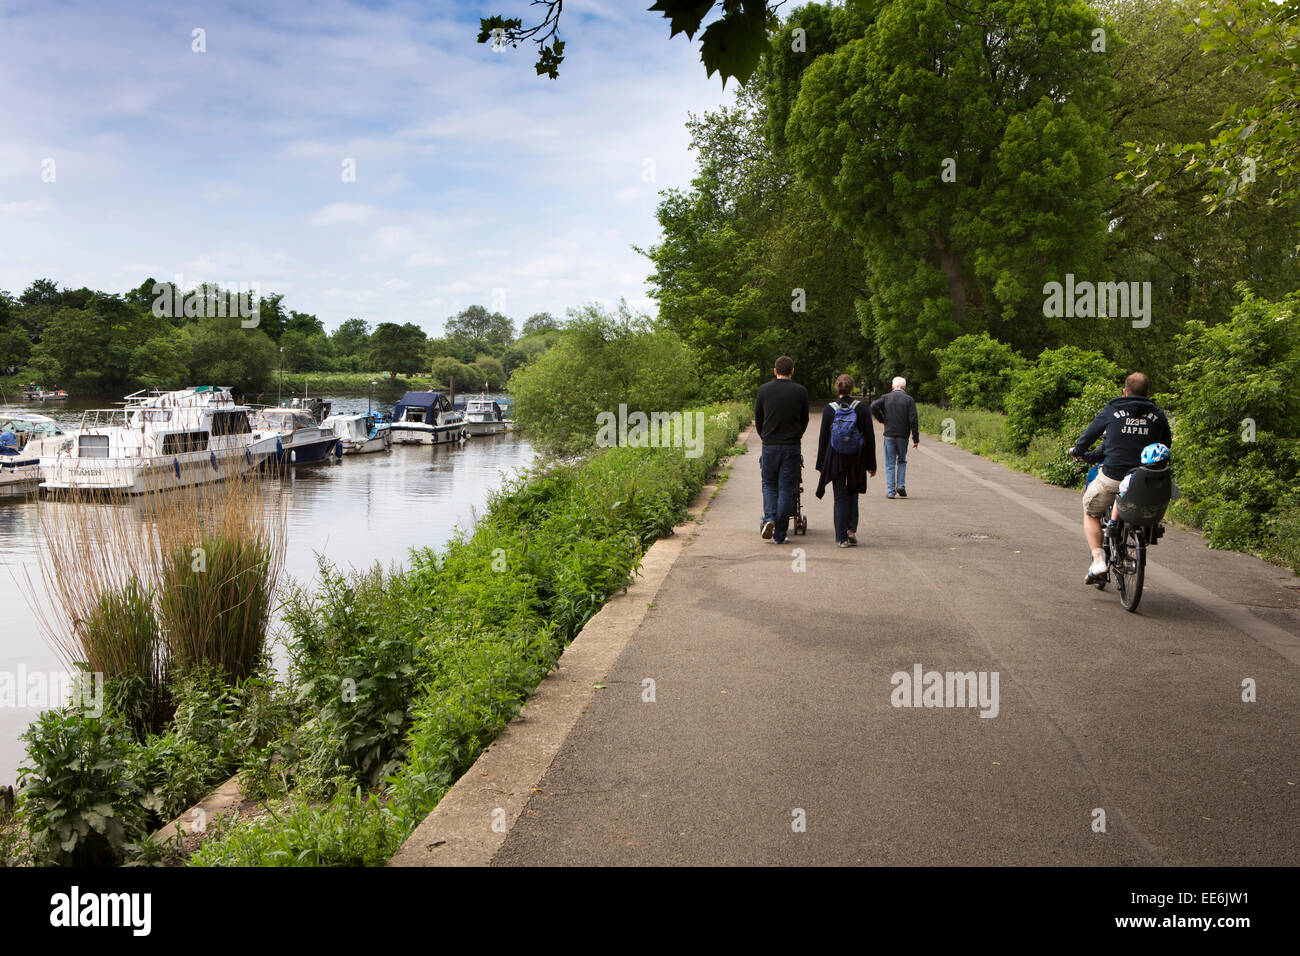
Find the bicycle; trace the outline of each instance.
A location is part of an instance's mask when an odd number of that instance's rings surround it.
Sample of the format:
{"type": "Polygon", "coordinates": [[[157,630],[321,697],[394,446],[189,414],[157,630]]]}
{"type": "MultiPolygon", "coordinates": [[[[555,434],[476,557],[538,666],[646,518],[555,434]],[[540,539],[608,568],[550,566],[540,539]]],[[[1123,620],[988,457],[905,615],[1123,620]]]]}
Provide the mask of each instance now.
{"type": "Polygon", "coordinates": [[[1094,586],[1104,591],[1112,573],[1124,610],[1136,612],[1142,596],[1148,548],[1158,543],[1166,529],[1160,522],[1171,498],[1171,476],[1168,469],[1160,471],[1140,467],[1130,473],[1128,490],[1118,499],[1120,516],[1103,528],[1102,545],[1107,566],[1107,575],[1094,586]]]}

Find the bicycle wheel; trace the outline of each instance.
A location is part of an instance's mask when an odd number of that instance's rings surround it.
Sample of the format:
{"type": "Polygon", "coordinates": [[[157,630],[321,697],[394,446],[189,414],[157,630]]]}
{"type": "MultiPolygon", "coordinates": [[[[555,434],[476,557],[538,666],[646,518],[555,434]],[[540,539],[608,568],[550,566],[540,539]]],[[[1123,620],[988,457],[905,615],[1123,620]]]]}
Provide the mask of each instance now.
{"type": "Polygon", "coordinates": [[[1117,576],[1122,606],[1129,612],[1135,612],[1140,602],[1143,587],[1145,560],[1145,535],[1141,528],[1130,527],[1125,528],[1125,540],[1117,576]]]}

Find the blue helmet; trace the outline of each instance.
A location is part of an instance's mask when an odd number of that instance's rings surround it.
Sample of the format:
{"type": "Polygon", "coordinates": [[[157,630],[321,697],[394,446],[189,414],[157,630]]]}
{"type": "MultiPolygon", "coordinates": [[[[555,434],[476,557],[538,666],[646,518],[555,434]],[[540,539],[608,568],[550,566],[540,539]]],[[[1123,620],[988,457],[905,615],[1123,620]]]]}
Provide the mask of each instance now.
{"type": "Polygon", "coordinates": [[[1161,443],[1151,443],[1144,448],[1141,453],[1141,465],[1150,465],[1168,461],[1170,457],[1170,449],[1165,445],[1161,443]]]}

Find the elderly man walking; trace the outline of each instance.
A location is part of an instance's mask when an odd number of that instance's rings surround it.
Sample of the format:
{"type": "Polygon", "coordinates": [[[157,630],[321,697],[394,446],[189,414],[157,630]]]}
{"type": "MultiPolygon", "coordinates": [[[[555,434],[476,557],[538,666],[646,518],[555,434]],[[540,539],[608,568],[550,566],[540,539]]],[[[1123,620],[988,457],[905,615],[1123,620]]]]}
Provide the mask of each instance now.
{"type": "Polygon", "coordinates": [[[902,377],[895,377],[892,381],[892,391],[875,400],[871,406],[872,416],[884,425],[882,442],[885,463],[886,485],[886,497],[892,500],[895,496],[907,498],[905,482],[907,454],[907,442],[910,434],[913,449],[919,446],[919,421],[915,402],[906,392],[906,380],[902,377]]]}

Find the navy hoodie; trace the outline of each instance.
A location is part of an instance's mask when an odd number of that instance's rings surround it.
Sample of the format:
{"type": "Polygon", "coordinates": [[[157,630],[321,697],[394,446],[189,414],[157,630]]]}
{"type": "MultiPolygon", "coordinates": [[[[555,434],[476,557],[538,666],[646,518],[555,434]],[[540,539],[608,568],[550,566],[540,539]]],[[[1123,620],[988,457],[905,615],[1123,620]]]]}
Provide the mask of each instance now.
{"type": "Polygon", "coordinates": [[[1111,400],[1084,431],[1072,450],[1073,454],[1080,455],[1092,446],[1099,437],[1105,436],[1101,472],[1115,480],[1120,480],[1140,464],[1141,451],[1146,445],[1156,442],[1171,445],[1171,431],[1165,413],[1148,398],[1135,396],[1121,396],[1111,400]]]}

